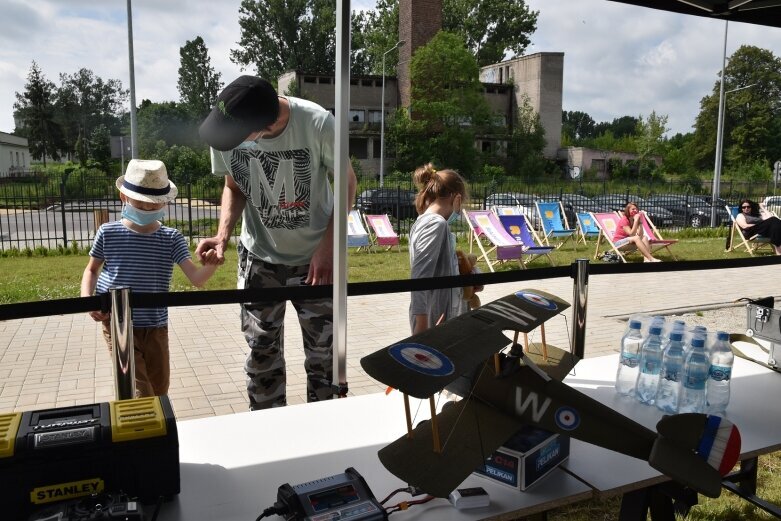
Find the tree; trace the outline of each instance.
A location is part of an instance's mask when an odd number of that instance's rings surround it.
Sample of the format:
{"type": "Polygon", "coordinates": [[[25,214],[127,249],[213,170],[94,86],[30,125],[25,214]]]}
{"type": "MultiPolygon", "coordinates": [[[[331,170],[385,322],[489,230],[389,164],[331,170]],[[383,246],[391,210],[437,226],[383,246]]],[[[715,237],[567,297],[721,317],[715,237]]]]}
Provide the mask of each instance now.
{"type": "MultiPolygon", "coordinates": [[[[393,48],[399,39],[399,7],[398,0],[378,0],[375,9],[353,13],[352,27],[353,35],[351,69],[354,74],[382,74],[382,59],[385,52],[393,48]]],[[[398,50],[387,54],[385,59],[386,71],[395,71],[398,61],[398,50]]]]}
{"type": "Polygon", "coordinates": [[[63,151],[72,158],[76,148],[76,142],[80,136],[86,140],[98,125],[104,125],[110,133],[118,132],[121,128],[120,117],[124,109],[128,93],[122,89],[121,81],[114,79],[105,81],[85,67],[73,74],[60,74],[60,85],[56,95],[56,119],[63,129],[64,137],[63,151]]]}
{"type": "Polygon", "coordinates": [[[187,105],[170,102],[155,103],[145,99],[140,105],[137,113],[138,127],[139,153],[141,157],[155,157],[156,148],[159,141],[163,141],[167,146],[180,145],[195,147],[201,147],[202,143],[197,132],[197,122],[192,118],[187,105]]]}
{"type": "Polygon", "coordinates": [[[530,36],[536,29],[538,12],[530,11],[523,0],[443,0],[443,30],[457,34],[461,37],[470,51],[476,59],[479,67],[502,61],[507,53],[522,55],[530,43],[530,36]]]}
{"type": "Polygon", "coordinates": [[[527,178],[534,178],[543,172],[546,162],[542,153],[546,144],[545,131],[540,119],[540,115],[534,110],[527,94],[523,96],[518,108],[518,115],[509,139],[508,148],[509,172],[527,178]]]}
{"type": "MultiPolygon", "coordinates": [[[[726,95],[724,117],[723,150],[725,167],[737,167],[742,163],[760,159],[770,164],[781,156],[781,59],[768,50],[753,46],[743,45],[730,56],[725,72],[724,81],[726,95]]],[[[715,147],[716,141],[720,82],[716,81],[710,94],[701,100],[699,113],[695,122],[695,133],[692,149],[697,166],[704,169],[712,169],[715,162],[715,147]]]]}
{"type": "Polygon", "coordinates": [[[562,111],[562,136],[567,138],[574,143],[583,138],[596,137],[595,131],[596,123],[587,113],[580,111],[562,111]]]}
{"type": "Polygon", "coordinates": [[[47,156],[57,160],[59,156],[57,149],[61,136],[61,131],[54,118],[54,110],[53,99],[55,86],[52,82],[46,79],[35,61],[33,61],[27,79],[24,92],[16,94],[16,102],[14,103],[15,115],[22,125],[16,130],[18,134],[28,138],[28,143],[31,155],[35,159],[42,160],[45,167],[47,156]]]}
{"type": "Polygon", "coordinates": [[[179,77],[177,86],[180,94],[180,100],[188,109],[195,119],[201,120],[208,114],[215,102],[218,94],[223,85],[220,79],[221,73],[215,71],[211,65],[208,50],[201,36],[197,36],[194,40],[186,42],[184,46],[180,48],[180,66],[178,71],[179,77]]]}
{"type": "Polygon", "coordinates": [[[100,165],[104,172],[108,170],[111,159],[110,136],[108,129],[102,124],[98,124],[93,130],[89,140],[89,157],[100,165]]]}
{"type": "Polygon", "coordinates": [[[243,67],[254,66],[258,75],[274,83],[283,71],[293,69],[314,73],[332,73],[335,69],[335,0],[242,0],[239,10],[239,23],[241,32],[238,49],[231,50],[231,60],[243,67]]]}
{"type": "Polygon", "coordinates": [[[637,175],[642,178],[642,167],[645,162],[654,155],[661,155],[664,150],[664,134],[669,130],[667,127],[668,115],[659,116],[653,111],[645,120],[642,115],[638,117],[638,121],[635,132],[636,138],[638,162],[640,166],[640,170],[637,175]]]}
{"type": "Polygon", "coordinates": [[[411,64],[411,119],[402,112],[394,121],[394,141],[397,146],[397,167],[408,169],[427,161],[457,169],[467,176],[476,169],[477,152],[474,146],[475,136],[488,130],[491,122],[491,112],[482,94],[482,85],[479,81],[477,63],[457,35],[441,31],[428,44],[419,48],[413,57],[411,64]]]}

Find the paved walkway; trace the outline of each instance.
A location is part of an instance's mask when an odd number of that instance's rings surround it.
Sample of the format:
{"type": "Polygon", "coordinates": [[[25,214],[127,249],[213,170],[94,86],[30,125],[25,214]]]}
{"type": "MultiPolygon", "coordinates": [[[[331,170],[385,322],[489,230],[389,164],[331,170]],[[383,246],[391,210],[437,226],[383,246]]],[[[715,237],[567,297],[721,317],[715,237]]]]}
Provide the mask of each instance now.
{"type": "MultiPolygon", "coordinates": [[[[46,408],[112,400],[114,391],[111,361],[97,324],[83,314],[0,322],[0,412],[46,408]]],[[[586,357],[615,352],[626,324],[618,318],[631,313],[665,313],[686,308],[699,308],[730,303],[739,297],[781,295],[781,265],[713,271],[594,276],[590,277],[586,340],[586,357]]],[[[170,308],[171,382],[170,394],[178,419],[226,414],[247,410],[248,406],[244,385],[243,363],[248,349],[239,330],[238,305],[219,306],[170,308]]],[[[384,387],[364,374],[359,363],[361,357],[407,336],[409,332],[407,313],[409,294],[393,294],[349,298],[347,328],[348,358],[348,379],[351,396],[381,391],[384,387]]],[[[305,401],[305,384],[300,332],[293,309],[289,304],[286,321],[289,404],[305,401]]],[[[572,279],[562,278],[487,286],[481,297],[484,304],[521,288],[538,288],[572,301],[572,279]]],[[[551,320],[546,328],[548,343],[568,347],[571,310],[551,320]]],[[[744,308],[736,306],[734,313],[745,313],[744,308]]]]}

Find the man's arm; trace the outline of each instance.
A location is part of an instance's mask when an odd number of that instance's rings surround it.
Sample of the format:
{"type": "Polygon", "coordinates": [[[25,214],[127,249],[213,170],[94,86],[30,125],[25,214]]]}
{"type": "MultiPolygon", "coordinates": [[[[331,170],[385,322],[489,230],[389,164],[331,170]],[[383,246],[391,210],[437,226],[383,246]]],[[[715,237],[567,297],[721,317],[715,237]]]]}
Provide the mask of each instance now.
{"type": "MultiPolygon", "coordinates": [[[[312,257],[307,278],[306,283],[314,285],[325,285],[333,283],[333,223],[334,215],[333,211],[328,225],[319,244],[312,257]]],[[[357,179],[351,165],[348,160],[347,173],[347,203],[348,213],[354,202],[357,184],[357,179]]]]}
{"type": "Polygon", "coordinates": [[[196,249],[196,256],[203,264],[224,264],[224,251],[234,228],[246,204],[246,198],[236,183],[230,176],[226,176],[221,202],[221,210],[217,236],[202,240],[196,249]]]}

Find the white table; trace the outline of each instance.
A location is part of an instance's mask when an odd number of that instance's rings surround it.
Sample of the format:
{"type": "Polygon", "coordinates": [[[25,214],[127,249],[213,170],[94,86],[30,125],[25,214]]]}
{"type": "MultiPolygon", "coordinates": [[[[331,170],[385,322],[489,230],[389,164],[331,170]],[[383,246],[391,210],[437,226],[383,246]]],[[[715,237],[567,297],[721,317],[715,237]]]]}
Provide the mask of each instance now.
{"type": "MultiPolygon", "coordinates": [[[[294,485],[341,473],[348,467],[354,467],[366,480],[378,501],[405,484],[384,469],[377,456],[378,449],[406,432],[401,394],[395,391],[390,395],[376,394],[268,410],[178,422],[181,466],[181,493],[162,507],[159,520],[197,520],[251,521],[275,501],[278,487],[286,482],[294,485]]],[[[462,486],[483,486],[491,497],[491,507],[459,511],[442,498],[392,515],[397,521],[427,519],[444,520],[509,519],[544,512],[553,508],[593,497],[593,489],[560,468],[524,492],[519,492],[476,476],[469,477],[462,486]]],[[[410,496],[400,493],[386,504],[393,505],[410,496]]],[[[420,410],[417,420],[424,420],[427,403],[420,410]]]]}
{"type": "MultiPolygon", "coordinates": [[[[756,456],[781,449],[781,401],[774,398],[781,395],[781,375],[758,364],[736,357],[733,370],[730,402],[725,416],[738,427],[741,433],[741,460],[751,471],[751,465],[756,466],[756,456]]],[[[670,481],[646,462],[616,453],[573,439],[570,458],[563,466],[593,487],[597,495],[604,497],[641,490],[648,490],[654,486],[670,481]]],[[[615,375],[618,362],[618,354],[581,360],[576,366],[573,374],[568,375],[564,382],[590,397],[653,430],[664,413],[655,407],[641,404],[632,399],[620,396],[614,390],[615,375]]],[[[755,489],[755,467],[752,482],[749,474],[747,492],[753,493],[755,489]]],[[[746,498],[753,502],[759,498],[746,498]]]]}

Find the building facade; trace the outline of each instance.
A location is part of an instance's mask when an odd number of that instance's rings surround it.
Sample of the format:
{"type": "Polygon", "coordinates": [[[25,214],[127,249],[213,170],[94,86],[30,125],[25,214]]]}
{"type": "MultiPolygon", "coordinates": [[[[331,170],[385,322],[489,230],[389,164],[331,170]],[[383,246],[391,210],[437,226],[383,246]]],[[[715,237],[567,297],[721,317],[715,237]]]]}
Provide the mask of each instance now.
{"type": "Polygon", "coordinates": [[[30,170],[31,157],[28,146],[28,140],[26,138],[3,132],[0,132],[0,177],[12,177],[21,175],[25,172],[30,170]]]}

